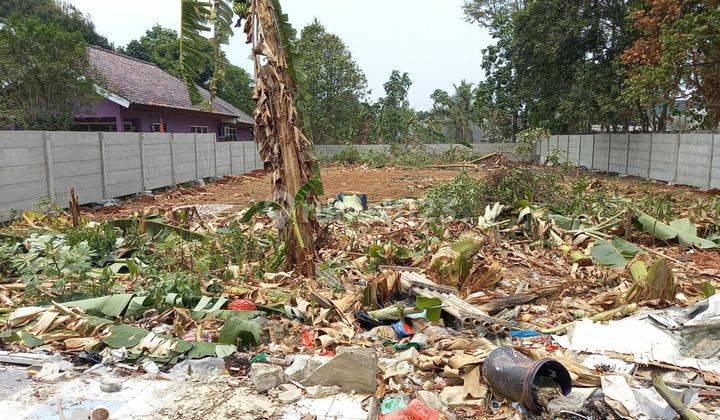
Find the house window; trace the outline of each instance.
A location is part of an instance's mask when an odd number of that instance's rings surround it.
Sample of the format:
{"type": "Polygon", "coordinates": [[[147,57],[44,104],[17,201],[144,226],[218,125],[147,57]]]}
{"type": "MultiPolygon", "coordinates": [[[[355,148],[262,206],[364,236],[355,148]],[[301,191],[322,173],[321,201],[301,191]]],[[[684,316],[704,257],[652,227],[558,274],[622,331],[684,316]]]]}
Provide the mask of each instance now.
{"type": "Polygon", "coordinates": [[[117,132],[117,127],[115,123],[99,122],[75,122],[71,127],[71,131],[86,131],[95,132],[99,131],[104,132],[117,132]]]}
{"type": "Polygon", "coordinates": [[[123,130],[126,132],[134,132],[136,131],[135,126],[133,122],[124,122],[123,125],[123,130]]]}
{"type": "Polygon", "coordinates": [[[152,131],[155,132],[167,132],[167,123],[163,122],[164,123],[157,123],[153,123],[152,127],[152,131]],[[161,124],[162,124],[162,128],[161,125],[161,124]]]}
{"type": "Polygon", "coordinates": [[[190,126],[190,132],[193,133],[208,133],[208,127],[206,126],[190,126]]]}
{"type": "Polygon", "coordinates": [[[221,137],[222,140],[227,141],[237,141],[237,132],[236,128],[227,126],[222,126],[221,137]]]}

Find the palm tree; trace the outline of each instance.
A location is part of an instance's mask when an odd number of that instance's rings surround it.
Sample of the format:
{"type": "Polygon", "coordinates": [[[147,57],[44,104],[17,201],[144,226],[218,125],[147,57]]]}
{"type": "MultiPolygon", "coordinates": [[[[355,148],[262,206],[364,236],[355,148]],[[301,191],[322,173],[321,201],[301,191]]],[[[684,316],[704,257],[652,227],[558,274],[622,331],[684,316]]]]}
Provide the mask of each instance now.
{"type": "MultiPolygon", "coordinates": [[[[317,225],[312,206],[299,206],[293,202],[299,190],[315,176],[316,164],[310,150],[312,145],[302,132],[295,102],[300,95],[301,80],[299,58],[295,44],[296,33],[289,23],[287,16],[283,14],[278,0],[235,0],[233,9],[229,8],[229,0],[213,0],[213,4],[191,0],[182,0],[182,11],[181,42],[187,45],[181,52],[181,66],[191,66],[197,62],[197,50],[193,46],[201,32],[213,25],[215,46],[226,43],[231,33],[232,12],[228,18],[228,10],[236,12],[241,19],[245,19],[244,30],[247,36],[247,42],[252,45],[256,83],[254,95],[257,104],[254,114],[255,124],[254,135],[266,169],[270,171],[273,200],[284,208],[294,210],[299,236],[292,231],[293,227],[286,216],[280,219],[278,227],[286,243],[285,263],[287,269],[295,269],[301,275],[314,276],[315,236],[317,225]]],[[[312,204],[315,199],[314,194],[309,194],[306,201],[312,204]]],[[[192,69],[183,70],[183,76],[192,75],[192,69]]]]}

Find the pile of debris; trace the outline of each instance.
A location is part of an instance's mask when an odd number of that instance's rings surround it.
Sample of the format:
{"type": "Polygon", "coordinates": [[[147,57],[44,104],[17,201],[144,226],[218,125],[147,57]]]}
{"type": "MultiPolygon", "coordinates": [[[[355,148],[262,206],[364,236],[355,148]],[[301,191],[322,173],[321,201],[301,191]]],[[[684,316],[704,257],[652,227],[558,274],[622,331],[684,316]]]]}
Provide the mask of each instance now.
{"type": "MultiPolygon", "coordinates": [[[[505,418],[516,415],[562,418],[711,418],[720,414],[716,398],[720,389],[720,298],[714,292],[720,273],[712,264],[717,244],[687,217],[665,223],[636,208],[581,217],[559,215],[529,202],[489,204],[477,219],[427,218],[422,200],[394,200],[368,208],[366,196],[347,194],[334,198],[317,211],[323,229],[316,279],[279,271],[283,248],[275,236],[272,216],[243,224],[243,211],[188,206],[122,220],[77,223],[64,215],[29,213],[3,230],[0,248],[0,318],[2,322],[0,362],[24,366],[35,382],[48,384],[92,376],[98,378],[101,393],[119,392],[132,377],[175,383],[222,380],[231,392],[278,405],[274,416],[404,419],[505,418]],[[704,254],[704,266],[692,257],[704,254]],[[662,251],[652,241],[663,241],[662,251]]],[[[57,413],[73,409],[58,403],[57,413]]]]}

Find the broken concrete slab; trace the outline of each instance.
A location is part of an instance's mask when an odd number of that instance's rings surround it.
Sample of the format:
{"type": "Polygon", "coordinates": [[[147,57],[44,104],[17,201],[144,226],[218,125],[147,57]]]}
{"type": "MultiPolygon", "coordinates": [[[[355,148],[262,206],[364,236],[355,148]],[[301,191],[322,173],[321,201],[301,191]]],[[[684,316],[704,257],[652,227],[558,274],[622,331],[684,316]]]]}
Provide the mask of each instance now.
{"type": "Polygon", "coordinates": [[[258,392],[266,392],[286,382],[286,377],[282,367],[263,363],[252,363],[250,370],[250,376],[258,392]]]}
{"type": "Polygon", "coordinates": [[[340,387],[336,385],[332,386],[327,386],[315,385],[306,388],[307,396],[310,398],[323,398],[334,395],[338,394],[340,391],[340,387]]]}
{"type": "Polygon", "coordinates": [[[309,375],[323,364],[332,359],[332,357],[320,356],[298,355],[292,357],[292,364],[285,369],[285,375],[291,380],[300,382],[306,379],[309,375]]]}
{"type": "Polygon", "coordinates": [[[337,385],[342,390],[360,393],[374,393],[376,388],[377,366],[377,358],[373,349],[357,347],[350,348],[346,347],[337,347],[336,356],[313,371],[301,384],[305,386],[320,385],[328,386],[337,385]]]}
{"type": "Polygon", "coordinates": [[[284,404],[289,404],[299,400],[302,396],[302,392],[301,389],[291,384],[284,384],[279,387],[283,390],[276,397],[284,404]]]}

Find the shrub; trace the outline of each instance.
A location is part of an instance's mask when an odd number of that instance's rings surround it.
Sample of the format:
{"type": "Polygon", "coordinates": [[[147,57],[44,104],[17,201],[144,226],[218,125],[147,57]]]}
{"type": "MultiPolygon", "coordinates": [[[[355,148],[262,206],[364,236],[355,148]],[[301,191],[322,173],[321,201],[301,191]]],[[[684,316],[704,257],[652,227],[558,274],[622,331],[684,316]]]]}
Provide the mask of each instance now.
{"type": "Polygon", "coordinates": [[[480,181],[469,176],[466,171],[462,171],[457,177],[450,181],[436,186],[430,189],[426,194],[423,210],[430,217],[440,217],[449,215],[459,219],[470,218],[479,216],[482,210],[481,205],[480,195],[483,190],[483,183],[480,181]]]}
{"type": "Polygon", "coordinates": [[[535,203],[547,205],[551,210],[561,208],[568,198],[563,185],[564,177],[560,174],[553,171],[541,170],[530,168],[523,168],[511,167],[495,172],[488,176],[480,194],[483,202],[488,203],[499,202],[509,205],[513,205],[519,200],[527,200],[535,203]]]}

